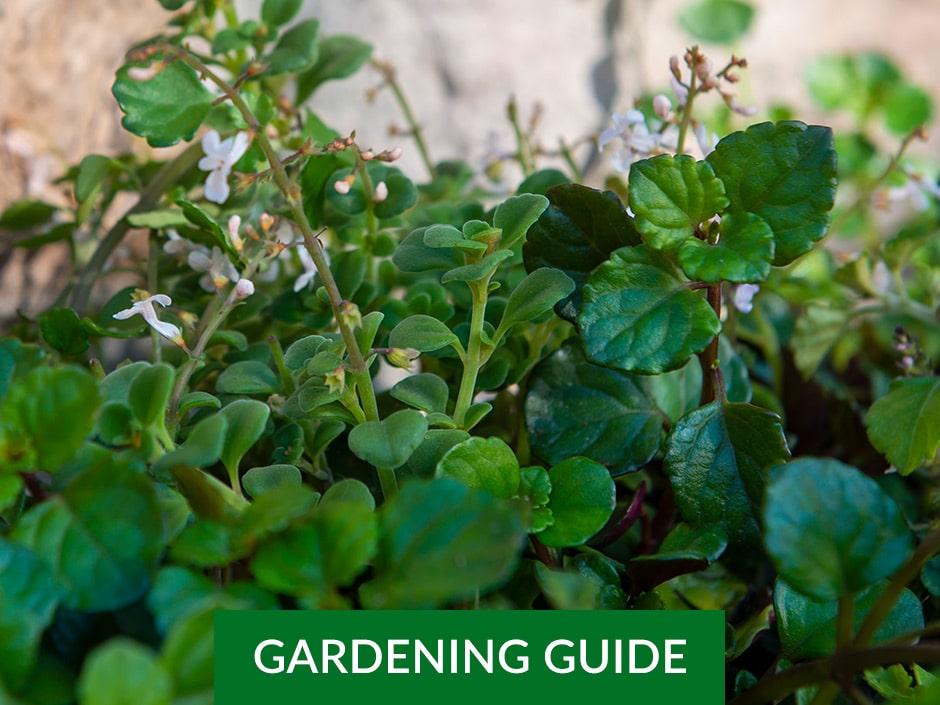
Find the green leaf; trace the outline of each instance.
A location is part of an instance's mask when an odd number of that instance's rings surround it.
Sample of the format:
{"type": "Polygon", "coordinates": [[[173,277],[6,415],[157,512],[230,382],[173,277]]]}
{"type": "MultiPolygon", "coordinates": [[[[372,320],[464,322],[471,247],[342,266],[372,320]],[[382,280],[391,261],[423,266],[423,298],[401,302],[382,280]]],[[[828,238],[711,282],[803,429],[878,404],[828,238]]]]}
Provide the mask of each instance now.
{"type": "Polygon", "coordinates": [[[40,367],[33,369],[23,378],[13,383],[0,406],[0,462],[7,470],[42,471],[54,472],[70,460],[91,432],[95,422],[95,416],[101,401],[96,380],[91,374],[76,366],[40,367]]]}
{"type": "Polygon", "coordinates": [[[403,486],[400,492],[381,509],[379,546],[374,561],[376,578],[360,588],[360,596],[367,609],[405,609],[438,607],[496,587],[512,574],[526,535],[521,515],[508,502],[450,479],[438,479],[429,482],[413,481],[403,486]]]}
{"type": "Polygon", "coordinates": [[[448,450],[470,437],[466,431],[450,428],[428,429],[422,442],[409,459],[398,471],[399,478],[414,476],[425,479],[429,479],[433,477],[438,463],[448,450]]]}
{"type": "Polygon", "coordinates": [[[144,137],[152,147],[169,147],[183,140],[191,140],[211,109],[213,97],[200,80],[196,72],[182,61],[174,61],[163,67],[154,77],[144,81],[136,81],[128,75],[129,66],[121,67],[111,90],[125,115],[122,121],[123,128],[139,136],[144,137]]]}
{"type": "Polygon", "coordinates": [[[634,592],[647,592],[659,585],[675,577],[704,570],[723,554],[728,545],[728,535],[724,528],[717,524],[705,525],[693,527],[686,523],[680,523],[666,536],[656,554],[639,556],[631,559],[627,565],[628,572],[633,582],[634,592]]]}
{"type": "Polygon", "coordinates": [[[516,495],[520,484],[520,475],[519,464],[513,451],[506,443],[496,437],[486,438],[474,437],[460,443],[449,450],[438,463],[435,476],[455,479],[472,488],[485,490],[497,497],[508,499],[516,495]]]}
{"type": "Polygon", "coordinates": [[[347,478],[332,485],[325,492],[319,503],[319,507],[329,506],[335,504],[357,503],[363,506],[371,512],[375,510],[375,500],[369,488],[362,482],[351,478],[347,478]]]}
{"type": "Polygon", "coordinates": [[[410,376],[397,383],[389,392],[392,397],[416,409],[430,413],[445,413],[450,391],[445,381],[435,374],[423,373],[410,376]]]}
{"type": "Polygon", "coordinates": [[[319,43],[318,57],[314,66],[297,75],[297,92],[295,98],[295,106],[304,102],[325,82],[349,77],[368,61],[373,51],[373,46],[356,37],[338,35],[321,39],[319,43]]]}
{"type": "Polygon", "coordinates": [[[296,341],[289,346],[284,356],[284,362],[287,368],[296,373],[304,369],[307,361],[315,356],[320,352],[330,350],[333,346],[331,341],[324,337],[319,335],[310,335],[296,341]]]}
{"type": "Polygon", "coordinates": [[[450,345],[460,345],[457,336],[443,323],[434,317],[418,313],[401,321],[391,332],[389,336],[389,346],[396,348],[412,348],[422,352],[431,352],[450,345]]]}
{"type": "Polygon", "coordinates": [[[224,595],[219,595],[214,600],[208,601],[201,610],[189,614],[172,625],[163,642],[161,650],[161,662],[171,674],[174,686],[174,702],[211,703],[214,678],[214,612],[219,609],[232,608],[231,599],[224,595]],[[191,701],[183,696],[194,696],[191,701]],[[196,696],[204,696],[206,700],[201,700],[196,696]]]}
{"type": "Polygon", "coordinates": [[[169,473],[174,467],[183,466],[198,468],[209,467],[219,460],[225,440],[227,424],[226,418],[219,414],[201,420],[194,426],[186,440],[182,445],[160,457],[151,467],[151,473],[157,478],[163,480],[170,480],[169,473]]]}
{"type": "Polygon", "coordinates": [[[238,469],[242,458],[261,436],[264,432],[270,413],[269,407],[261,401],[246,399],[239,399],[222,408],[217,414],[227,419],[223,445],[220,457],[234,483],[238,480],[238,469]]]}
{"type": "Polygon", "coordinates": [[[930,122],[933,111],[932,100],[928,94],[916,86],[905,82],[897,82],[892,88],[885,105],[887,127],[892,131],[902,135],[906,135],[915,129],[930,122]]]}
{"type": "Polygon", "coordinates": [[[378,468],[396,468],[405,463],[422,441],[427,430],[427,421],[420,412],[408,409],[395,412],[382,420],[363,423],[353,428],[348,437],[349,448],[356,456],[378,468]]]}
{"type": "Polygon", "coordinates": [[[582,311],[578,319],[587,356],[596,363],[642,374],[657,374],[682,367],[692,355],[702,351],[722,328],[718,317],[702,296],[689,289],[678,270],[654,250],[641,246],[617,250],[609,261],[598,267],[584,286],[582,311]]]}
{"type": "Polygon", "coordinates": [[[163,519],[152,481],[127,465],[112,462],[96,465],[85,470],[60,493],[34,506],[22,515],[11,534],[12,540],[33,550],[53,571],[58,581],[68,588],[63,604],[69,609],[93,612],[118,609],[139,599],[149,587],[151,574],[163,549],[163,519]]]}
{"type": "Polygon", "coordinates": [[[548,199],[544,196],[529,193],[513,196],[497,206],[494,215],[494,227],[502,230],[500,248],[508,249],[525,236],[530,227],[534,224],[549,205],[548,199]]]}
{"type": "Polygon", "coordinates": [[[574,456],[585,456],[606,466],[613,476],[637,469],[647,463],[658,451],[663,420],[652,398],[647,379],[587,362],[577,343],[569,341],[534,368],[529,381],[525,405],[525,418],[533,451],[552,465],[574,456]]]}
{"type": "Polygon", "coordinates": [[[849,311],[838,307],[811,302],[797,320],[791,343],[794,357],[794,362],[804,379],[809,379],[820,365],[835,343],[846,329],[849,322],[849,311]]]}
{"type": "Polygon", "coordinates": [[[856,594],[893,574],[906,560],[912,549],[912,536],[896,503],[875,482],[856,469],[831,459],[801,458],[779,468],[767,489],[764,514],[765,546],[780,576],[795,589],[818,602],[835,600],[843,596],[856,594]]]}
{"type": "Polygon", "coordinates": [[[75,198],[81,204],[98,193],[101,183],[112,173],[123,169],[121,163],[111,157],[95,154],[91,154],[84,157],[79,164],[75,180],[75,198]]]}
{"type": "Polygon", "coordinates": [[[614,482],[605,467],[587,458],[574,457],[553,466],[549,471],[549,478],[552,486],[548,504],[554,518],[554,523],[539,534],[539,540],[546,546],[559,547],[576,546],[585,543],[607,523],[616,505],[616,491],[614,482]]]}
{"type": "Polygon", "coordinates": [[[775,246],[773,232],[761,218],[748,213],[726,215],[720,224],[720,239],[716,245],[711,245],[696,238],[690,238],[681,245],[678,254],[680,266],[689,278],[712,283],[727,281],[737,283],[751,283],[764,281],[769,274],[775,246]]]}
{"type": "Polygon", "coordinates": [[[81,705],[170,705],[173,694],[173,684],[170,676],[150,649],[125,637],[120,637],[111,640],[93,650],[83,665],[81,676],[78,683],[78,700],[81,705]]]}
{"type": "Polygon", "coordinates": [[[526,269],[531,272],[543,267],[551,267],[565,272],[576,284],[572,294],[556,305],[556,313],[567,320],[574,321],[581,307],[582,289],[591,272],[619,248],[642,244],[632,219],[627,213],[619,198],[611,191],[602,192],[577,184],[569,184],[550,188],[547,192],[551,205],[530,228],[523,252],[526,269]]]}
{"type": "Polygon", "coordinates": [[[744,403],[724,403],[717,400],[688,414],[677,422],[667,438],[664,469],[671,482],[679,510],[684,520],[695,526],[717,524],[726,531],[732,545],[752,549],[760,546],[759,513],[770,468],[790,458],[779,417],[769,411],[744,403]]]}
{"type": "Polygon", "coordinates": [[[51,624],[64,591],[52,572],[32,551],[0,538],[0,683],[18,691],[25,683],[36,662],[41,637],[46,628],[51,624]]]}
{"type": "Polygon", "coordinates": [[[441,279],[442,284],[454,281],[474,282],[481,281],[491,276],[503,261],[512,257],[514,253],[512,250],[501,249],[488,254],[479,262],[462,266],[452,269],[444,274],[441,279]]]}
{"type": "Polygon", "coordinates": [[[679,25],[694,38],[702,41],[720,44],[731,44],[742,37],[749,30],[754,14],[754,8],[750,3],[739,0],[701,0],[685,7],[679,15],[679,25]]]}
{"type": "MultiPolygon", "coordinates": [[[[774,591],[774,606],[781,645],[781,656],[790,660],[828,657],[836,650],[836,624],[838,609],[838,600],[818,602],[805,596],[782,580],[777,580],[774,591]]],[[[873,639],[873,644],[879,644],[924,627],[923,609],[917,596],[906,588],[902,593],[873,639]]],[[[859,628],[888,584],[880,583],[862,592],[855,600],[853,633],[859,628]]]]}
{"type": "Polygon", "coordinates": [[[836,155],[831,128],[792,121],[775,123],[763,123],[749,127],[746,131],[733,133],[722,139],[707,159],[724,185],[731,213],[749,212],[760,217],[772,228],[775,242],[773,265],[782,267],[810,250],[827,232],[836,189],[836,155]]]}
{"type": "Polygon", "coordinates": [[[308,19],[297,24],[281,35],[272,52],[262,59],[267,66],[266,74],[273,75],[301,72],[314,65],[318,57],[318,47],[317,38],[319,27],[319,21],[315,19],[308,19]]]}
{"type": "Polygon", "coordinates": [[[699,406],[702,384],[702,375],[701,366],[697,358],[691,358],[684,367],[673,371],[647,378],[651,396],[655,401],[658,408],[663,411],[671,421],[676,422],[686,414],[699,406]]]}
{"type": "Polygon", "coordinates": [[[88,330],[82,323],[76,312],[72,308],[61,307],[47,310],[39,318],[40,328],[43,338],[53,349],[66,356],[77,356],[84,352],[90,347],[88,330]]]}
{"type": "Polygon", "coordinates": [[[135,416],[142,426],[146,428],[162,420],[166,412],[175,379],[175,371],[173,367],[165,363],[160,363],[143,368],[135,377],[131,383],[128,392],[128,403],[135,416]]]}
{"type": "Polygon", "coordinates": [[[182,414],[192,409],[207,407],[217,409],[221,408],[221,401],[216,397],[206,392],[198,391],[185,394],[180,400],[179,411],[182,414]]]}
{"type": "Polygon", "coordinates": [[[866,420],[868,437],[874,447],[884,454],[891,463],[903,474],[907,475],[921,465],[930,463],[935,457],[940,446],[940,378],[934,377],[896,379],[892,382],[888,394],[876,400],[870,409],[866,420]]]}
{"type": "Polygon", "coordinates": [[[575,287],[574,283],[563,271],[546,267],[531,272],[513,291],[508,300],[494,338],[497,343],[513,325],[530,321],[551,310],[554,305],[572,293],[575,287]]]}
{"type": "Polygon", "coordinates": [[[451,225],[443,224],[428,227],[424,230],[423,243],[429,247],[436,248],[454,248],[466,252],[484,253],[488,247],[487,243],[467,238],[462,231],[451,225]]]}
{"type": "Polygon", "coordinates": [[[265,493],[282,486],[299,487],[302,483],[302,476],[300,470],[295,465],[281,464],[274,464],[266,466],[252,468],[243,475],[241,481],[245,490],[252,498],[256,498],[265,493]]]}
{"type": "Polygon", "coordinates": [[[431,247],[425,244],[424,239],[429,227],[423,227],[415,230],[408,234],[399,244],[392,257],[393,262],[402,272],[421,272],[439,269],[449,270],[464,264],[464,256],[458,251],[452,249],[431,247]]]}
{"type": "Polygon", "coordinates": [[[298,13],[303,3],[303,0],[264,0],[261,7],[261,18],[264,23],[271,26],[276,27],[283,25],[291,21],[298,13]]]}
{"type": "Polygon", "coordinates": [[[729,205],[724,186],[707,162],[698,162],[689,155],[671,156],[666,154],[632,163],[629,176],[629,192],[630,206],[635,215],[637,230],[642,234],[644,243],[657,250],[675,248],[692,236],[701,224],[729,205]]]}
{"type": "Polygon", "coordinates": [[[243,360],[232,364],[221,372],[216,381],[216,392],[220,394],[273,394],[279,390],[279,381],[275,373],[264,363],[253,360],[243,360]]]}

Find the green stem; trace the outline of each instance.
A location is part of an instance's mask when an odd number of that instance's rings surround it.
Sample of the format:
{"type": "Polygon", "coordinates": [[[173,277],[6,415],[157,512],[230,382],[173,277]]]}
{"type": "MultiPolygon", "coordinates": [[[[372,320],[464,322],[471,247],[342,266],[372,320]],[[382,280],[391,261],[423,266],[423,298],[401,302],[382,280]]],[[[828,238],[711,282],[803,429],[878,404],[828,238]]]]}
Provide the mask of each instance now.
{"type": "Polygon", "coordinates": [[[280,377],[283,390],[288,395],[292,394],[295,390],[295,384],[291,372],[286,366],[283,349],[280,342],[276,336],[272,335],[268,339],[269,347],[280,377]]]}
{"type": "Polygon", "coordinates": [[[428,150],[423,134],[423,130],[415,118],[409,102],[396,78],[394,69],[388,64],[372,60],[370,64],[382,73],[384,80],[391,90],[402,112],[417,146],[422,160],[432,180],[437,177],[437,172],[428,150]]]}
{"type": "Polygon", "coordinates": [[[379,467],[377,470],[382,492],[386,502],[392,498],[398,491],[398,484],[397,477],[393,468],[385,468],[379,467]]]}
{"type": "MultiPolygon", "coordinates": [[[[719,343],[718,336],[715,336],[703,352],[698,355],[703,374],[700,406],[710,403],[720,396],[724,398],[725,393],[724,386],[721,382],[721,375],[718,362],[718,349],[719,343]]],[[[716,314],[720,316],[721,302],[721,291],[720,284],[709,284],[706,288],[706,294],[708,302],[716,314]]]]}
{"type": "Polygon", "coordinates": [[[534,170],[534,163],[528,139],[524,133],[519,122],[517,106],[514,95],[510,100],[507,110],[508,116],[513,128],[518,147],[519,162],[525,177],[530,176],[534,170]]]}
{"type": "MultiPolygon", "coordinates": [[[[148,235],[147,285],[148,291],[152,293],[158,292],[158,268],[159,246],[155,237],[155,231],[151,229],[148,235]]],[[[162,337],[155,328],[151,328],[151,333],[153,352],[153,359],[154,363],[159,364],[162,360],[162,337]]]]}
{"type": "Polygon", "coordinates": [[[148,212],[154,209],[163,195],[181,178],[191,171],[203,154],[202,146],[198,142],[191,145],[176,158],[164,165],[147,187],[142,191],[139,199],[109,231],[99,243],[90,260],[81,271],[71,293],[71,306],[82,316],[85,311],[91,290],[100,276],[109,258],[131,228],[127,217],[139,213],[148,212]]]}
{"type": "Polygon", "coordinates": [[[693,112],[693,102],[697,92],[696,79],[696,72],[693,70],[691,75],[687,99],[683,111],[683,116],[679,128],[679,132],[677,140],[676,154],[683,154],[685,141],[690,124],[691,124],[693,112]]]}
{"type": "Polygon", "coordinates": [[[854,626],[855,604],[855,600],[853,595],[843,595],[838,602],[837,622],[836,649],[843,649],[847,647],[851,644],[854,626]]]}
{"type": "Polygon", "coordinates": [[[377,222],[375,214],[375,203],[374,198],[375,194],[373,182],[367,168],[367,163],[362,159],[361,152],[357,147],[353,147],[354,152],[357,164],[357,170],[362,182],[365,198],[367,231],[370,239],[375,236],[377,229],[377,222]]]}
{"type": "Polygon", "coordinates": [[[480,369],[484,363],[482,338],[489,277],[484,281],[468,282],[472,297],[471,319],[467,350],[463,360],[463,371],[459,390],[454,412],[454,420],[459,428],[464,428],[466,414],[473,401],[477,377],[480,369]]]}
{"type": "Polygon", "coordinates": [[[164,50],[177,56],[220,88],[239,111],[255,135],[255,139],[267,158],[275,181],[286,201],[295,223],[301,231],[305,246],[314,262],[329,297],[333,313],[350,359],[350,370],[362,398],[364,410],[368,420],[379,420],[378,409],[371,377],[352,328],[345,321],[341,313],[344,302],[329,266],[321,245],[308,220],[302,206],[302,197],[299,187],[291,181],[284,166],[264,131],[259,128],[259,123],[239,93],[201,61],[184,49],[170,45],[160,44],[164,50]]]}

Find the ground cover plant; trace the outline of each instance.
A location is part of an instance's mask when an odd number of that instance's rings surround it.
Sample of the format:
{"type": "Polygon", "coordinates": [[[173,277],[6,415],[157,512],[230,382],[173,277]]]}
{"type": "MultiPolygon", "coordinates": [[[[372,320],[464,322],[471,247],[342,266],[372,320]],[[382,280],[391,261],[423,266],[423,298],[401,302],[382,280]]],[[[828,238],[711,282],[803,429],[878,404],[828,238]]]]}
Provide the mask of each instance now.
{"type": "MultiPolygon", "coordinates": [[[[935,702],[940,579],[937,456],[940,443],[938,185],[905,154],[931,116],[931,100],[884,56],[860,53],[822,57],[807,78],[812,96],[844,129],[803,123],[779,105],[762,121],[735,94],[746,60],[710,58],[694,45],[664,67],[664,93],[640,98],[594,142],[613,160],[603,189],[584,185],[578,144],[562,145],[555,167],[513,102],[509,112],[519,183],[498,184],[462,161],[433,162],[394,72],[361,38],[321,35],[317,20],[295,20],[302,0],[264,0],[257,18],[240,18],[224,0],[159,0],[174,16],[166,30],[131,50],[112,87],[126,129],[156,147],[180,146],[165,160],[90,154],[63,177],[75,194],[70,210],[26,200],[7,209],[0,225],[20,231],[19,248],[69,241],[76,271],[56,305],[33,319],[23,315],[0,341],[0,695],[14,703],[175,703],[212,702],[212,613],[231,609],[717,609],[726,612],[727,697],[732,703],[935,702]],[[375,71],[397,98],[412,129],[405,146],[361,144],[351,126],[328,126],[317,116],[317,89],[359,71],[375,71]],[[147,244],[142,260],[124,270],[113,264],[117,248],[142,231],[147,244]],[[405,147],[419,150],[427,173],[408,176],[394,165],[405,147]],[[99,292],[117,275],[134,281],[98,304],[99,292]]],[[[710,41],[730,41],[746,29],[751,10],[734,0],[704,0],[681,16],[684,27],[710,41]]]]}

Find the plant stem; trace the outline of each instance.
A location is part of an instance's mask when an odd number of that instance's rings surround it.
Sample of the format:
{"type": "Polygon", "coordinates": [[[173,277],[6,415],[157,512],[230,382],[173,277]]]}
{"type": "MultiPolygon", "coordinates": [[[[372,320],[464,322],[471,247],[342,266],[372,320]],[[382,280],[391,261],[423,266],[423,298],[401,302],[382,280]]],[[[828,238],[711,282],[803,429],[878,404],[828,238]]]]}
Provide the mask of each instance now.
{"type": "Polygon", "coordinates": [[[837,622],[836,649],[844,649],[851,643],[854,626],[855,602],[853,595],[843,595],[838,602],[837,622]]]}
{"type": "Polygon", "coordinates": [[[371,65],[382,73],[384,80],[391,90],[402,112],[417,146],[422,160],[432,180],[436,178],[437,173],[424,139],[422,129],[416,120],[410,106],[409,102],[396,78],[394,69],[390,64],[372,60],[371,65]]]}
{"type": "Polygon", "coordinates": [[[530,176],[533,172],[535,167],[528,139],[524,133],[519,122],[517,105],[514,96],[511,98],[507,108],[507,113],[513,128],[518,148],[518,152],[519,162],[525,177],[530,176]]]}
{"type": "MultiPolygon", "coordinates": [[[[158,291],[158,264],[159,248],[155,238],[155,232],[151,229],[148,234],[147,282],[147,288],[149,292],[154,293],[158,291]]],[[[155,328],[151,328],[151,333],[153,352],[153,363],[158,363],[162,362],[162,337],[155,328]]]]}
{"type": "Polygon", "coordinates": [[[383,495],[386,502],[392,498],[398,491],[398,486],[397,477],[393,468],[388,468],[378,467],[377,471],[383,495]]]}
{"type": "MultiPolygon", "coordinates": [[[[703,406],[715,400],[720,395],[723,399],[725,393],[723,384],[719,384],[721,378],[718,363],[718,336],[715,336],[705,349],[698,355],[702,371],[702,388],[699,406],[703,406]]],[[[706,294],[708,302],[717,315],[720,315],[721,303],[721,284],[709,284],[706,288],[706,294]]]]}
{"type": "Polygon", "coordinates": [[[341,314],[344,302],[328,264],[320,242],[310,225],[302,206],[302,197],[299,187],[291,181],[283,164],[278,157],[270,141],[250,109],[239,93],[201,61],[184,49],[170,45],[161,44],[165,51],[173,53],[218,86],[232,102],[255,134],[255,139],[267,158],[277,185],[286,201],[295,223],[301,231],[305,246],[314,262],[329,297],[333,312],[350,360],[350,371],[362,398],[364,411],[368,420],[378,420],[379,416],[372,380],[353,330],[341,314]]]}
{"type": "Polygon", "coordinates": [[[280,377],[283,390],[288,395],[292,394],[295,390],[294,380],[290,371],[286,366],[283,349],[280,342],[276,336],[272,335],[268,337],[269,347],[280,377]]]}
{"type": "Polygon", "coordinates": [[[472,297],[471,320],[467,350],[463,360],[463,372],[454,412],[454,420],[459,428],[464,428],[466,414],[473,400],[478,373],[484,362],[482,337],[489,276],[484,281],[468,282],[472,297]]]}
{"type": "Polygon", "coordinates": [[[683,154],[685,141],[689,127],[691,123],[693,111],[693,102],[697,92],[696,79],[696,74],[693,69],[691,75],[688,93],[683,111],[683,116],[679,128],[679,132],[677,140],[676,153],[678,155],[683,154]]]}

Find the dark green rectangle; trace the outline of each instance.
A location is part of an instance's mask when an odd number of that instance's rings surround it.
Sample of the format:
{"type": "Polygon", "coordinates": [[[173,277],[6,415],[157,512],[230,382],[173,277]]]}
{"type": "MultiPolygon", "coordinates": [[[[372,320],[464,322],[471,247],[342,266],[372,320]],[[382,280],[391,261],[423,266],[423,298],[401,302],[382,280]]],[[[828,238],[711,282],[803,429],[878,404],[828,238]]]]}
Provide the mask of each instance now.
{"type": "Polygon", "coordinates": [[[724,704],[724,618],[722,612],[676,611],[566,612],[558,611],[342,611],[229,611],[215,613],[215,704],[223,705],[277,701],[280,705],[326,701],[347,702],[406,702],[410,705],[480,703],[482,697],[499,702],[519,701],[552,703],[584,698],[587,692],[620,693],[629,704],[694,702],[698,705],[724,704]],[[655,648],[659,663],[646,673],[652,662],[655,648]],[[267,669],[282,672],[266,673],[257,664],[267,669]]]}

